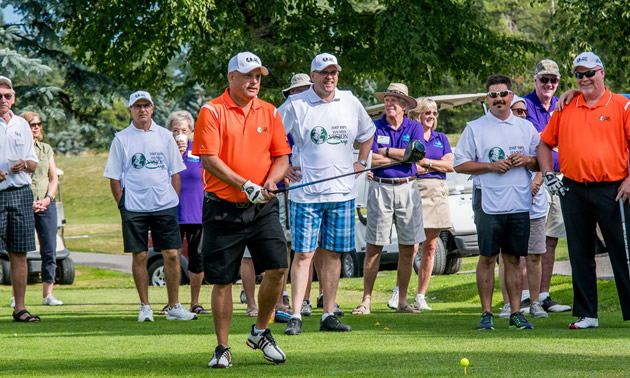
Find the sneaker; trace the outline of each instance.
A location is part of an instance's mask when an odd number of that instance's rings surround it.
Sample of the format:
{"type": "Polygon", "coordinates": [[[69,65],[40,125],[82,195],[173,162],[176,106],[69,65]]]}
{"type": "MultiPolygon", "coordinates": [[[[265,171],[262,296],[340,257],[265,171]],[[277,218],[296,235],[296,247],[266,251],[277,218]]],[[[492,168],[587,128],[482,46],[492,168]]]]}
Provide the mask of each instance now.
{"type": "Polygon", "coordinates": [[[247,303],[247,300],[244,290],[241,290],[240,296],[240,300],[241,304],[243,304],[247,303]]]}
{"type": "Polygon", "coordinates": [[[504,305],[500,313],[499,318],[504,319],[509,319],[509,318],[511,314],[511,308],[510,303],[508,303],[504,305]]]}
{"type": "Polygon", "coordinates": [[[477,329],[480,330],[494,330],[494,317],[492,313],[490,312],[484,312],[481,317],[477,329]]]}
{"type": "Polygon", "coordinates": [[[540,302],[533,302],[530,307],[529,310],[530,315],[537,318],[546,318],[548,317],[548,313],[544,310],[540,302]]]}
{"type": "Polygon", "coordinates": [[[13,297],[11,297],[10,302],[10,308],[15,308],[15,298],[13,297]]]}
{"type": "Polygon", "coordinates": [[[426,303],[426,299],[424,298],[419,298],[417,296],[414,302],[414,308],[418,310],[426,310],[430,311],[433,309],[426,303]]]}
{"type": "Polygon", "coordinates": [[[231,361],[231,355],[230,348],[226,348],[220,345],[216,347],[208,366],[210,368],[228,368],[232,366],[231,361]]]}
{"type": "Polygon", "coordinates": [[[42,304],[44,305],[53,306],[59,306],[63,305],[63,302],[59,300],[51,293],[42,300],[42,304]]]}
{"type": "Polygon", "coordinates": [[[167,320],[196,320],[197,318],[196,314],[189,311],[185,308],[178,302],[174,307],[170,308],[166,317],[167,320]]]}
{"type": "Polygon", "coordinates": [[[348,332],[353,331],[351,327],[340,322],[335,315],[330,315],[324,320],[320,322],[320,331],[344,332],[348,332]]]}
{"type": "Polygon", "coordinates": [[[344,313],[340,308],[338,303],[335,303],[334,308],[333,314],[338,317],[340,317],[344,316],[344,313]]]}
{"type": "Polygon", "coordinates": [[[154,321],[153,316],[153,312],[151,307],[142,303],[140,305],[141,307],[138,318],[138,322],[152,322],[154,321]]]}
{"type": "Polygon", "coordinates": [[[547,296],[542,302],[543,309],[548,312],[566,312],[571,310],[571,306],[559,304],[554,301],[549,297],[551,296],[547,296]]]}
{"type": "Polygon", "coordinates": [[[263,332],[257,335],[254,335],[254,325],[252,325],[252,331],[249,335],[246,342],[248,346],[254,349],[260,349],[263,353],[263,357],[267,360],[276,363],[284,363],[286,360],[286,356],[281,349],[277,346],[276,342],[271,333],[270,329],[267,329],[263,332]]]}
{"type": "Polygon", "coordinates": [[[579,317],[577,321],[572,323],[569,325],[569,329],[581,329],[594,328],[598,328],[598,318],[584,317],[579,317]]]}
{"type": "Polygon", "coordinates": [[[287,326],[284,332],[285,335],[297,335],[301,334],[301,330],[302,320],[298,318],[290,318],[288,321],[287,326]]]}
{"type": "Polygon", "coordinates": [[[301,309],[301,316],[305,317],[309,317],[312,316],[312,307],[310,303],[310,301],[306,300],[304,301],[303,301],[301,309]]]}
{"type": "Polygon", "coordinates": [[[291,307],[290,306],[289,296],[287,295],[283,295],[283,305],[288,308],[289,308],[289,311],[291,307]]]}
{"type": "Polygon", "coordinates": [[[518,311],[517,311],[510,316],[509,328],[512,329],[522,330],[523,329],[532,329],[534,328],[532,324],[526,319],[522,312],[518,311]]]}
{"type": "Polygon", "coordinates": [[[275,315],[275,322],[280,323],[288,323],[289,319],[291,318],[291,314],[287,312],[278,310],[276,310],[275,315]]]}
{"type": "Polygon", "coordinates": [[[320,294],[317,298],[317,308],[323,308],[323,294],[320,294]]]}
{"type": "Polygon", "coordinates": [[[388,301],[387,306],[392,309],[396,309],[398,308],[399,298],[399,292],[397,291],[393,291],[388,301]]]}
{"type": "Polygon", "coordinates": [[[521,301],[520,306],[520,312],[524,312],[525,313],[529,312],[529,308],[531,304],[531,300],[530,298],[526,298],[526,299],[521,301]]]}

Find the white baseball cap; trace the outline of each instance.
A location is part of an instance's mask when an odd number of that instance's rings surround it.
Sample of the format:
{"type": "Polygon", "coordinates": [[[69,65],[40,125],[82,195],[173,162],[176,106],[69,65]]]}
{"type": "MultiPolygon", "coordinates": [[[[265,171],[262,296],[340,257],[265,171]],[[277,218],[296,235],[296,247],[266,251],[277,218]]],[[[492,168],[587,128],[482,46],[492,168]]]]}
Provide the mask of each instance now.
{"type": "Polygon", "coordinates": [[[255,69],[260,68],[264,76],[268,75],[268,69],[262,65],[260,58],[254,54],[250,52],[241,52],[231,58],[228,65],[228,73],[230,72],[237,71],[244,74],[248,73],[255,69]]]}
{"type": "Polygon", "coordinates": [[[572,73],[575,73],[575,69],[578,67],[583,67],[591,69],[597,66],[604,68],[604,66],[600,58],[592,52],[583,52],[576,57],[573,64],[572,73]]]}
{"type": "Polygon", "coordinates": [[[520,97],[516,95],[514,95],[514,97],[510,105],[511,108],[514,104],[515,104],[519,102],[523,102],[526,106],[527,104],[524,98],[520,97]]]}
{"type": "Polygon", "coordinates": [[[13,89],[12,82],[10,79],[4,76],[0,76],[0,84],[4,84],[9,86],[12,90],[13,89]]]}
{"type": "Polygon", "coordinates": [[[337,59],[334,55],[327,53],[321,53],[315,57],[312,61],[311,66],[311,72],[317,71],[321,71],[330,66],[335,65],[338,71],[342,70],[341,66],[338,63],[337,59]]]}
{"type": "Polygon", "coordinates": [[[130,95],[128,108],[134,105],[138,100],[142,100],[143,99],[149,101],[153,106],[154,104],[151,97],[151,96],[148,92],[144,91],[136,91],[130,95]]]}

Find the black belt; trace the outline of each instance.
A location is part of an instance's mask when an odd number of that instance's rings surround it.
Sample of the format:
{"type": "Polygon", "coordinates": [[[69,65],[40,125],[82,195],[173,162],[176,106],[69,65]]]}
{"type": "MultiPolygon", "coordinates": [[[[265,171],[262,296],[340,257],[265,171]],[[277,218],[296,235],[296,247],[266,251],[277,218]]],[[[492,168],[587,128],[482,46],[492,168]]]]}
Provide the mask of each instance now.
{"type": "Polygon", "coordinates": [[[205,192],[205,198],[215,201],[220,202],[231,205],[233,205],[237,208],[248,208],[252,203],[248,201],[244,202],[233,202],[222,199],[215,194],[210,192],[205,192]]]}
{"type": "Polygon", "coordinates": [[[2,190],[2,192],[7,192],[19,190],[27,186],[25,185],[21,186],[10,186],[5,189],[2,190]]]}
{"type": "Polygon", "coordinates": [[[403,178],[384,178],[376,177],[377,176],[373,177],[373,181],[385,184],[400,185],[410,182],[414,181],[416,180],[416,176],[412,176],[403,178]]]}
{"type": "Polygon", "coordinates": [[[573,185],[575,185],[589,187],[613,186],[618,186],[624,181],[622,180],[614,181],[610,181],[590,182],[588,181],[580,182],[570,179],[565,176],[563,180],[567,180],[567,182],[569,182],[573,185]]]}

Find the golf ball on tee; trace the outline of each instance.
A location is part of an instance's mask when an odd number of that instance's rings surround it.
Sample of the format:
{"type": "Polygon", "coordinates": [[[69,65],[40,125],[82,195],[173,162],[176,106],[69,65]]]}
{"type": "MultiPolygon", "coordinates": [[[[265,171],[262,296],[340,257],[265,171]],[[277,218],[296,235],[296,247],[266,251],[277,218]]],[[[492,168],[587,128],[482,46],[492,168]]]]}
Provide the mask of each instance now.
{"type": "Polygon", "coordinates": [[[466,358],[462,358],[460,362],[461,366],[466,367],[469,365],[469,360],[466,358]]]}

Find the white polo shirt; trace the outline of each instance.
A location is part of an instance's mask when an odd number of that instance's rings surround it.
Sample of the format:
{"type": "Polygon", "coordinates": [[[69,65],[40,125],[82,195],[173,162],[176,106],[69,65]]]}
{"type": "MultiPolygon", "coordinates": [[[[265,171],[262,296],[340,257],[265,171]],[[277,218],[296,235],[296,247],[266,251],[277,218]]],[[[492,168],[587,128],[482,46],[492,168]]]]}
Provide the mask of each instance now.
{"type": "MultiPolygon", "coordinates": [[[[291,95],[279,109],[286,133],[291,134],[294,141],[291,161],[293,165],[301,167],[302,180],[291,185],[306,183],[354,171],[353,144],[355,140],[361,143],[373,136],[375,129],[374,124],[357,98],[349,91],[336,89],[332,102],[325,102],[311,87],[302,93],[291,95]]],[[[356,198],[357,192],[354,175],[350,175],[345,177],[289,191],[289,199],[295,202],[304,203],[339,202],[356,198]]]]}
{"type": "Polygon", "coordinates": [[[179,204],[179,198],[171,184],[171,176],[186,169],[174,139],[171,132],[152,121],[150,128],[146,131],[137,128],[132,124],[116,134],[111,146],[104,174],[108,178],[121,181],[121,185],[124,189],[125,209],[138,212],[149,212],[158,211],[174,207],[179,204]]]}
{"type": "MultiPolygon", "coordinates": [[[[506,159],[512,154],[517,152],[525,155],[535,157],[540,137],[537,131],[530,121],[512,115],[504,121],[499,119],[490,112],[474,121],[468,122],[459,140],[454,156],[454,167],[469,161],[484,163],[506,159]]],[[[516,168],[512,168],[502,174],[491,172],[475,175],[473,180],[476,187],[480,187],[482,191],[482,205],[483,211],[489,214],[499,214],[523,212],[529,212],[532,204],[531,189],[531,173],[524,166],[516,168]]]]}
{"type": "Polygon", "coordinates": [[[24,161],[28,160],[38,162],[37,156],[34,150],[33,136],[28,122],[23,118],[14,114],[10,109],[11,118],[8,123],[4,119],[0,118],[0,170],[10,173],[6,177],[6,181],[0,182],[0,191],[7,189],[9,187],[19,187],[32,184],[30,173],[23,171],[17,174],[11,173],[9,167],[8,159],[11,154],[16,156],[24,161]]]}

